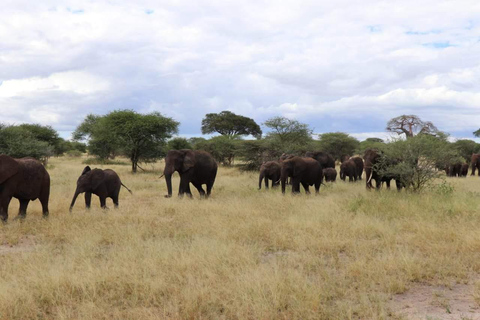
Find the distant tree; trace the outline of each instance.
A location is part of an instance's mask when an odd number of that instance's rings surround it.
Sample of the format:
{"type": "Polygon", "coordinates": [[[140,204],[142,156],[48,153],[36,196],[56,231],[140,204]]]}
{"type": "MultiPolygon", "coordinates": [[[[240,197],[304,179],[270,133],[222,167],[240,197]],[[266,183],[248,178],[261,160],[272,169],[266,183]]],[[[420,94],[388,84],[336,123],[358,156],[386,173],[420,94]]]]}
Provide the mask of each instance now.
{"type": "Polygon", "coordinates": [[[480,152],[480,144],[479,144],[472,140],[464,139],[463,139],[455,141],[452,145],[456,151],[457,150],[460,155],[465,161],[470,162],[471,156],[474,153],[478,153],[479,150],[480,152]]]}
{"type": "Polygon", "coordinates": [[[41,161],[45,164],[47,163],[49,157],[53,155],[54,151],[54,147],[43,141],[37,139],[32,132],[21,126],[8,126],[2,125],[0,132],[0,154],[5,154],[15,158],[32,157],[41,161]]]}
{"type": "Polygon", "coordinates": [[[64,140],[60,138],[58,132],[50,126],[43,126],[39,124],[22,124],[17,126],[18,127],[31,133],[36,140],[45,142],[53,148],[53,155],[58,156],[63,154],[62,144],[64,140]]]}
{"type": "Polygon", "coordinates": [[[360,143],[357,139],[345,133],[339,132],[335,132],[333,133],[325,133],[319,135],[319,149],[330,154],[337,160],[341,160],[341,157],[345,155],[352,156],[359,147],[360,143]]]}
{"type": "Polygon", "coordinates": [[[167,150],[172,150],[189,149],[193,149],[192,144],[185,138],[177,137],[172,139],[167,142],[167,150]]]}
{"type": "Polygon", "coordinates": [[[405,134],[407,139],[412,137],[418,134],[427,134],[434,135],[439,131],[436,127],[432,122],[426,121],[422,121],[418,116],[414,115],[403,115],[391,119],[387,124],[386,130],[388,131],[397,133],[398,135],[405,134]]]}
{"type": "Polygon", "coordinates": [[[238,143],[241,141],[238,137],[229,138],[228,136],[217,136],[203,141],[199,141],[193,146],[197,150],[203,150],[209,152],[213,156],[216,161],[225,165],[231,165],[235,157],[237,150],[238,143]]]}
{"type": "Polygon", "coordinates": [[[179,123],[170,118],[162,116],[159,112],[155,112],[148,114],[140,114],[132,110],[117,110],[103,116],[88,115],[83,123],[82,122],[72,136],[77,139],[88,138],[89,142],[89,152],[100,157],[108,157],[114,152],[125,156],[129,158],[132,164],[132,172],[137,172],[138,164],[141,161],[148,161],[160,158],[165,154],[166,140],[172,137],[173,134],[177,133],[179,123]]]}
{"type": "Polygon", "coordinates": [[[312,135],[313,131],[307,125],[296,120],[289,119],[284,117],[275,117],[266,121],[263,125],[271,130],[266,136],[266,141],[272,150],[277,150],[288,153],[301,154],[309,150],[314,142],[312,135]]]}
{"type": "Polygon", "coordinates": [[[217,114],[213,113],[206,114],[205,118],[202,121],[202,125],[201,129],[203,134],[219,133],[229,137],[245,135],[251,135],[257,138],[261,138],[262,132],[260,127],[253,119],[239,115],[237,115],[229,111],[223,111],[217,114]]]}
{"type": "Polygon", "coordinates": [[[368,138],[363,141],[361,141],[356,151],[358,154],[362,154],[368,149],[377,149],[381,148],[381,146],[385,144],[384,140],[379,138],[371,137],[373,138],[368,138]]]}

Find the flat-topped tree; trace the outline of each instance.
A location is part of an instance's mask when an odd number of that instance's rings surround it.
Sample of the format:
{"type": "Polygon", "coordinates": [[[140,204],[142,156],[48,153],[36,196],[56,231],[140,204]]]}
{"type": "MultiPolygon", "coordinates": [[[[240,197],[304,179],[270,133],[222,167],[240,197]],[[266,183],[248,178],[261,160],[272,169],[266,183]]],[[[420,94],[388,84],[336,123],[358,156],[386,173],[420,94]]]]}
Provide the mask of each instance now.
{"type": "Polygon", "coordinates": [[[391,119],[387,124],[386,130],[388,131],[397,133],[398,135],[405,134],[407,139],[412,137],[418,134],[425,134],[436,135],[439,131],[433,123],[429,121],[422,121],[418,116],[414,115],[402,115],[391,119]]]}
{"type": "Polygon", "coordinates": [[[260,127],[253,119],[239,115],[237,115],[229,111],[223,111],[219,113],[212,113],[206,114],[205,118],[202,121],[202,134],[218,133],[230,137],[241,135],[251,135],[259,139],[262,135],[262,131],[260,127]]]}

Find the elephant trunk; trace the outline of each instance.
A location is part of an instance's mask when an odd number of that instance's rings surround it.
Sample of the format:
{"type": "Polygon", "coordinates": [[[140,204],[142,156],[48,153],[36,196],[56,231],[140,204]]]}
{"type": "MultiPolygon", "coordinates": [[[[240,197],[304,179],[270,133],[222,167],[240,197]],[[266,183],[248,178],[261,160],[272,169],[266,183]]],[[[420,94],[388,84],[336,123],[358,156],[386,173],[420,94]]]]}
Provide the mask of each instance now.
{"type": "Polygon", "coordinates": [[[80,193],[78,189],[79,188],[77,188],[73,197],[69,210],[71,212],[75,203],[75,202],[77,198],[80,193]]]}
{"type": "Polygon", "coordinates": [[[265,176],[265,172],[263,170],[260,172],[259,179],[259,188],[257,189],[261,190],[261,188],[262,180],[263,180],[265,176]]]}
{"type": "Polygon", "coordinates": [[[286,168],[282,168],[281,173],[281,182],[282,192],[284,195],[286,188],[286,181],[288,177],[288,173],[286,168]]]}
{"type": "Polygon", "coordinates": [[[170,198],[172,195],[172,176],[175,170],[172,164],[167,162],[164,170],[163,176],[165,176],[166,186],[167,184],[167,190],[168,194],[164,197],[170,198]]]}

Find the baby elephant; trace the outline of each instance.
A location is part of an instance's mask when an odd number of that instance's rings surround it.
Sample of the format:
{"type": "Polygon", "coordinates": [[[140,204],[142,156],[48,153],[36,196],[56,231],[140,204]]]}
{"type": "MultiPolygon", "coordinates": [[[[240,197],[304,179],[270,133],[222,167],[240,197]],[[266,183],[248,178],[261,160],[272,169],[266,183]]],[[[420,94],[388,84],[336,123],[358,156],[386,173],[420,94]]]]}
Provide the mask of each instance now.
{"type": "Polygon", "coordinates": [[[85,193],[85,198],[86,208],[90,209],[92,193],[96,195],[100,198],[101,208],[106,209],[106,198],[110,197],[113,201],[115,207],[118,207],[118,197],[121,186],[125,187],[131,194],[133,192],[122,183],[116,172],[110,169],[92,169],[88,166],[86,166],[77,181],[77,187],[70,206],[70,212],[71,212],[77,197],[81,193],[85,193]]]}
{"type": "Polygon", "coordinates": [[[335,182],[336,180],[337,174],[337,170],[334,168],[326,168],[322,170],[324,171],[323,172],[324,176],[326,182],[335,182]]]}

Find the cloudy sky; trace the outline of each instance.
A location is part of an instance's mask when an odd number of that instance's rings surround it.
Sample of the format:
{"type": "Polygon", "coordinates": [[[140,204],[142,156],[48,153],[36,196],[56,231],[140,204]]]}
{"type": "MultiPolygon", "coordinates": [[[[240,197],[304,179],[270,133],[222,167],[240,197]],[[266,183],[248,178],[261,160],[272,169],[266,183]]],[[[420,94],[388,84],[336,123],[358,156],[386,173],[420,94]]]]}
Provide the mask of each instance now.
{"type": "Polygon", "coordinates": [[[472,132],[480,127],[480,1],[476,0],[412,0],[390,1],[358,0],[266,1],[254,0],[188,1],[184,0],[146,1],[110,0],[106,1],[2,0],[0,15],[0,121],[10,123],[32,122],[51,125],[67,138],[88,113],[104,114],[115,109],[129,108],[142,112],[158,111],[181,122],[180,131],[181,136],[200,136],[200,122],[206,113],[228,110],[250,117],[261,123],[270,117],[280,115],[306,122],[317,132],[343,131],[360,138],[382,135],[388,119],[403,114],[415,114],[457,137],[473,138],[472,132]]]}

